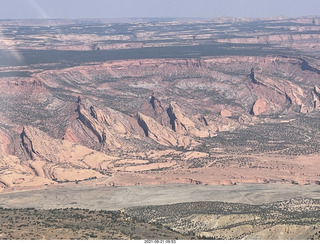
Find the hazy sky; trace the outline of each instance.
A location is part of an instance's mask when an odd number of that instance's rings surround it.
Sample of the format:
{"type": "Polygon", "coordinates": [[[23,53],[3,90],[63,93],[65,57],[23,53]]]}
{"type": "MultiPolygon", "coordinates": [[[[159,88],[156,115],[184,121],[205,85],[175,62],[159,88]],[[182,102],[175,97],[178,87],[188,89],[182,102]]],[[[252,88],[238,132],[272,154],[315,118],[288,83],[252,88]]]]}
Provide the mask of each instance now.
{"type": "Polygon", "coordinates": [[[0,19],[31,18],[117,18],[140,17],[197,17],[208,18],[225,16],[248,17],[297,16],[316,15],[320,15],[320,0],[0,0],[0,19]]]}

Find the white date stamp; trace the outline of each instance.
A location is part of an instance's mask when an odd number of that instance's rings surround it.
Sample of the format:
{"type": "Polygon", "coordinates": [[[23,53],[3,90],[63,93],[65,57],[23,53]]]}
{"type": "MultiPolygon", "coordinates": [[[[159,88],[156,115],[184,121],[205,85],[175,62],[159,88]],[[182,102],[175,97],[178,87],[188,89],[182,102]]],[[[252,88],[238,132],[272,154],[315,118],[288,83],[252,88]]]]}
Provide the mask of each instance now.
{"type": "Polygon", "coordinates": [[[147,244],[176,244],[176,240],[144,240],[144,243],[147,244]]]}

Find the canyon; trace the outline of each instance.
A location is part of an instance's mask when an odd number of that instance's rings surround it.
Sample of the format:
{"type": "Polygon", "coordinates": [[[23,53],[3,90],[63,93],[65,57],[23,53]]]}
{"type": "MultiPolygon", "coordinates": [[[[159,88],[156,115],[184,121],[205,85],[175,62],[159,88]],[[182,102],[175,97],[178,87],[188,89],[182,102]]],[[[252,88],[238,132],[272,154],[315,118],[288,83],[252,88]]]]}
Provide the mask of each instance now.
{"type": "MultiPolygon", "coordinates": [[[[209,186],[234,186],[246,184],[278,184],[279,188],[291,185],[304,187],[320,185],[320,44],[320,18],[316,17],[298,18],[245,19],[223,18],[208,20],[188,20],[152,21],[143,19],[126,22],[111,22],[107,20],[86,20],[0,21],[0,198],[10,194],[66,188],[84,189],[150,186],[179,184],[209,186]]],[[[198,236],[214,236],[201,229],[198,236]]],[[[314,194],[313,199],[319,199],[320,195],[314,194]]],[[[258,230],[261,236],[268,236],[258,230]]]]}
{"type": "Polygon", "coordinates": [[[3,125],[1,129],[2,191],[35,186],[62,184],[68,182],[120,185],[178,183],[213,184],[224,184],[276,182],[289,182],[301,184],[317,184],[319,180],[317,119],[319,96],[317,83],[320,75],[316,72],[302,69],[301,59],[277,57],[217,57],[198,60],[162,59],[105,62],[100,64],[39,72],[28,78],[7,77],[2,79],[3,94],[1,99],[7,103],[2,108],[3,125]],[[226,73],[233,71],[236,75],[226,73]]]}

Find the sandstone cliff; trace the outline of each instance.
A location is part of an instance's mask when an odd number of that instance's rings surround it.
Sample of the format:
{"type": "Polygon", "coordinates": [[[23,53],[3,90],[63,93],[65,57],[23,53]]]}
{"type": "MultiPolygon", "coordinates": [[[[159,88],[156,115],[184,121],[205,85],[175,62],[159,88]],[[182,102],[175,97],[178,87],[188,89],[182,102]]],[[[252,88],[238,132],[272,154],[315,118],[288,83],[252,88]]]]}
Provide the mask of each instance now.
{"type": "Polygon", "coordinates": [[[179,146],[187,147],[191,147],[189,146],[195,145],[195,141],[192,139],[186,136],[181,135],[164,126],[161,125],[153,119],[147,116],[140,113],[138,113],[138,122],[144,131],[145,135],[150,138],[163,145],[170,146],[181,147],[179,146]]]}
{"type": "Polygon", "coordinates": [[[175,102],[171,102],[169,107],[167,110],[170,119],[170,123],[174,131],[180,134],[187,135],[191,135],[197,137],[207,137],[214,136],[216,131],[216,127],[213,125],[209,125],[208,120],[204,120],[204,125],[197,125],[182,112],[180,108],[175,102]]]}

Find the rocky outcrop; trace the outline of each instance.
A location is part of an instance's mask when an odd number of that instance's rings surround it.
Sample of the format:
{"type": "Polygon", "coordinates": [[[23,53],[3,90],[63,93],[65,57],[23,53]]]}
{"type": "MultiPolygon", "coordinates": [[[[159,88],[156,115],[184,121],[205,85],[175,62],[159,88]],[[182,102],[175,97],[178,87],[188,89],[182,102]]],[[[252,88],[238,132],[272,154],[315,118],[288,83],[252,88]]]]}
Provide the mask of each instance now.
{"type": "MultiPolygon", "coordinates": [[[[313,111],[314,108],[312,108],[312,109],[308,107],[303,104],[300,105],[299,113],[303,114],[307,114],[313,111]]],[[[313,104],[314,106],[317,104],[313,104]]]]}
{"type": "Polygon", "coordinates": [[[174,131],[180,134],[187,135],[189,135],[197,137],[208,137],[215,136],[216,134],[216,128],[213,124],[209,123],[207,119],[201,120],[204,121],[204,125],[198,124],[187,117],[184,112],[183,113],[181,109],[175,102],[171,102],[169,107],[167,111],[170,121],[171,126],[174,131]]]}
{"type": "Polygon", "coordinates": [[[289,94],[285,92],[285,97],[289,104],[292,105],[293,104],[293,100],[289,94]]]}
{"type": "Polygon", "coordinates": [[[320,89],[316,86],[314,86],[314,88],[312,92],[313,98],[314,98],[313,101],[313,107],[315,110],[319,110],[320,108],[320,89]]]}
{"type": "Polygon", "coordinates": [[[12,78],[6,78],[6,82],[0,82],[0,86],[1,90],[7,94],[11,94],[18,95],[24,94],[28,96],[38,96],[38,95],[46,93],[47,91],[45,87],[43,82],[40,80],[32,78],[19,78],[16,77],[12,78]]]}
{"type": "Polygon", "coordinates": [[[171,126],[170,123],[167,112],[166,113],[165,105],[162,103],[160,97],[159,99],[159,95],[154,92],[152,92],[152,94],[149,100],[144,103],[139,109],[139,112],[152,118],[159,123],[164,126],[169,127],[171,126]]]}
{"type": "Polygon", "coordinates": [[[78,116],[66,130],[64,137],[64,139],[81,144],[86,141],[86,145],[87,145],[96,150],[112,150],[117,149],[124,148],[124,143],[121,142],[122,138],[133,133],[132,126],[129,121],[130,117],[106,107],[104,111],[93,106],[86,100],[86,105],[80,101],[78,101],[76,111],[78,116]],[[90,109],[86,109],[87,106],[90,109]]]}
{"type": "Polygon", "coordinates": [[[189,130],[190,128],[194,128],[195,126],[194,122],[192,121],[188,118],[181,112],[180,108],[175,102],[171,102],[169,108],[167,109],[168,115],[170,119],[170,123],[174,131],[181,134],[186,134],[189,130]]]}
{"type": "Polygon", "coordinates": [[[255,77],[254,68],[252,68],[250,74],[248,75],[250,78],[252,83],[255,84],[259,84],[259,83],[256,79],[255,77]]]}
{"type": "Polygon", "coordinates": [[[150,100],[150,103],[152,107],[156,114],[160,114],[164,112],[164,108],[163,108],[160,100],[156,97],[155,98],[155,94],[153,93],[150,100]]]}
{"type": "Polygon", "coordinates": [[[193,140],[186,136],[180,135],[171,130],[167,127],[160,125],[158,122],[151,118],[147,116],[140,113],[138,113],[137,116],[138,122],[141,127],[143,130],[146,136],[152,139],[160,144],[167,146],[174,146],[181,147],[179,146],[187,147],[193,144],[193,140]]]}
{"type": "Polygon", "coordinates": [[[23,127],[23,130],[21,134],[20,133],[22,147],[23,147],[26,153],[30,158],[31,159],[36,159],[34,158],[38,156],[38,153],[34,150],[33,145],[33,144],[32,140],[28,137],[27,132],[29,132],[28,129],[29,131],[28,127],[23,127]]]}
{"type": "MultiPolygon", "coordinates": [[[[59,178],[58,175],[62,176],[66,179],[72,178],[74,174],[79,175],[86,171],[89,175],[93,173],[101,176],[99,172],[94,173],[90,168],[99,168],[99,164],[104,162],[104,166],[114,158],[100,152],[95,151],[83,146],[75,144],[65,140],[54,139],[38,129],[29,126],[25,126],[21,134],[21,143],[25,151],[30,157],[30,159],[45,162],[43,166],[47,176],[53,178],[59,178]],[[68,175],[68,169],[70,172],[70,178],[68,175]],[[78,174],[76,170],[76,169],[78,169],[78,174]]],[[[34,172],[40,172],[38,167],[33,163],[28,164],[34,172]]],[[[40,173],[35,174],[39,176],[40,173]]],[[[84,176],[84,174],[79,179],[84,176]]]]}
{"type": "Polygon", "coordinates": [[[265,107],[267,107],[267,103],[264,99],[258,98],[253,105],[250,113],[255,116],[263,114],[265,111],[266,113],[267,108],[265,107]]]}
{"type": "Polygon", "coordinates": [[[96,135],[100,143],[105,143],[104,137],[103,135],[104,131],[102,127],[97,121],[97,115],[93,109],[93,107],[91,107],[91,112],[90,114],[87,112],[82,104],[78,104],[77,113],[78,111],[78,119],[87,127],[96,135]]]}
{"type": "Polygon", "coordinates": [[[318,98],[319,100],[320,98],[320,88],[318,86],[314,86],[313,92],[315,93],[318,98]]]}

